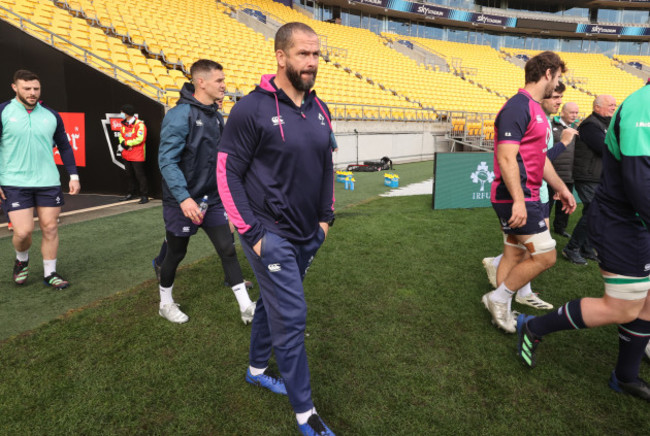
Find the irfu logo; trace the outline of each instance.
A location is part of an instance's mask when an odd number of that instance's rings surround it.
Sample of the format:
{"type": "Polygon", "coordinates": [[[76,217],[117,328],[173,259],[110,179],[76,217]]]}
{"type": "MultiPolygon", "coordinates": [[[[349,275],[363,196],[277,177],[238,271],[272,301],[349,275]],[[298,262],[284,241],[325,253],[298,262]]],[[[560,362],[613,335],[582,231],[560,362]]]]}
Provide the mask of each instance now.
{"type": "Polygon", "coordinates": [[[490,171],[488,166],[486,162],[482,162],[477,166],[477,170],[471,174],[472,181],[476,184],[480,184],[480,190],[482,193],[485,189],[485,183],[491,183],[494,179],[494,172],[490,171]]]}

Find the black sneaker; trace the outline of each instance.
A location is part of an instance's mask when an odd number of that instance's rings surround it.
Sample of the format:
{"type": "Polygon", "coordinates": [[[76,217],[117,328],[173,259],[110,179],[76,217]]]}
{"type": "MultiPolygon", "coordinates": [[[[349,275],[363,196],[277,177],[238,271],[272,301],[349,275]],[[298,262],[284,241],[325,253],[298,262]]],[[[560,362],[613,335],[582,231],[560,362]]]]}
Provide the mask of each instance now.
{"type": "Polygon", "coordinates": [[[580,256],[581,256],[585,259],[593,260],[594,261],[598,261],[598,259],[594,250],[592,249],[588,249],[590,250],[580,250],[580,256]]]}
{"type": "Polygon", "coordinates": [[[625,383],[617,379],[615,372],[613,370],[609,382],[609,387],[615,391],[620,393],[624,393],[638,397],[647,401],[650,401],[650,385],[641,378],[637,378],[637,381],[625,383]]]}
{"type": "Polygon", "coordinates": [[[335,436],[333,432],[327,427],[320,417],[316,414],[312,414],[304,425],[299,425],[299,430],[303,436],[335,436]]]}
{"type": "Polygon", "coordinates": [[[16,259],[15,262],[13,272],[13,279],[16,284],[21,285],[26,281],[29,273],[28,261],[22,262],[16,259]]]}
{"type": "Polygon", "coordinates": [[[70,285],[68,281],[64,280],[58,273],[54,272],[48,276],[44,278],[44,283],[49,286],[53,287],[54,289],[59,290],[66,288],[70,285]]]}
{"type": "Polygon", "coordinates": [[[161,265],[158,265],[155,258],[152,261],[152,265],[155,272],[156,277],[159,284],[160,284],[161,278],[161,265]]]}
{"type": "Polygon", "coordinates": [[[528,328],[527,322],[536,317],[531,315],[521,314],[517,317],[517,323],[516,327],[518,336],[518,349],[517,353],[528,366],[532,368],[536,366],[535,352],[538,345],[541,340],[541,338],[532,333],[528,328]]]}
{"type": "Polygon", "coordinates": [[[577,265],[587,265],[587,261],[581,256],[579,250],[572,250],[565,247],[562,251],[562,255],[571,262],[577,265]]]}

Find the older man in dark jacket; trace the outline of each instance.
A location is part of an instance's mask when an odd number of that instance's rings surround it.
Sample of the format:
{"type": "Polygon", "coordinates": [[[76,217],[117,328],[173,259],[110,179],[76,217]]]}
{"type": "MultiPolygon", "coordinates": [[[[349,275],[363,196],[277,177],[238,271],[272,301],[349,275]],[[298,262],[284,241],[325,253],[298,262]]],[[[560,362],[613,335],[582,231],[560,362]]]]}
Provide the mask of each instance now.
{"type": "MultiPolygon", "coordinates": [[[[566,148],[552,163],[556,171],[569,190],[573,191],[574,182],[573,175],[573,164],[576,138],[574,137],[566,148]]],[[[579,112],[578,104],[571,102],[567,102],[563,107],[560,115],[551,118],[551,124],[555,143],[559,142],[563,131],[569,127],[574,128],[579,112]]],[[[572,236],[566,232],[569,216],[560,208],[556,208],[553,223],[554,232],[562,236],[569,238],[572,236]]],[[[553,198],[554,192],[549,186],[549,219],[552,214],[553,208],[556,201],[553,198]]]]}
{"type": "Polygon", "coordinates": [[[616,101],[614,97],[609,95],[598,95],[594,101],[592,114],[583,121],[579,128],[579,137],[575,145],[573,172],[575,188],[583,204],[583,213],[573,232],[571,239],[562,252],[563,256],[574,264],[585,265],[588,259],[596,260],[595,254],[588,240],[587,229],[587,212],[599,182],[602,170],[602,155],[605,148],[605,137],[613,114],[616,109],[616,101]]]}

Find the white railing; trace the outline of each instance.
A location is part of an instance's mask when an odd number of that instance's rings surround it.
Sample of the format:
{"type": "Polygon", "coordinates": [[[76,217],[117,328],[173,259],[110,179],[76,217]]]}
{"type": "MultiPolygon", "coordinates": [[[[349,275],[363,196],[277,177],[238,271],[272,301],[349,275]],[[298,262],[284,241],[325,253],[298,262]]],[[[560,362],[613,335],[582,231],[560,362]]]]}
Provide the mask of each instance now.
{"type": "Polygon", "coordinates": [[[144,94],[151,96],[165,105],[167,97],[165,91],[159,87],[142,79],[131,72],[126,70],[61,36],[56,34],[49,30],[14,12],[0,4],[0,10],[6,12],[15,18],[14,22],[9,16],[7,20],[10,24],[16,25],[22,30],[65,53],[72,56],[118,80],[135,82],[144,94]]]}

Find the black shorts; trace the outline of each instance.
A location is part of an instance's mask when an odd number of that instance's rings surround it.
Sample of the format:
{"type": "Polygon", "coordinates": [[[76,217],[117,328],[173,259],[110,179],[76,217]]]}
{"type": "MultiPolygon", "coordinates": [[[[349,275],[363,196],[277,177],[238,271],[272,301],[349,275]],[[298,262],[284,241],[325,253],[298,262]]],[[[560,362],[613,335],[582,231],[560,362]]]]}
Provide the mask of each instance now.
{"type": "Polygon", "coordinates": [[[36,207],[61,207],[64,203],[63,193],[61,186],[41,187],[26,187],[2,186],[1,188],[7,200],[3,200],[4,206],[4,211],[7,213],[14,211],[36,207]]]}
{"type": "Polygon", "coordinates": [[[597,198],[589,205],[587,222],[590,242],[596,251],[600,266],[604,271],[625,276],[638,277],[647,277],[650,273],[650,233],[640,218],[632,212],[623,213],[604,205],[597,198]]]}
{"type": "Polygon", "coordinates": [[[180,207],[170,206],[163,206],[163,216],[166,230],[179,237],[188,237],[197,233],[199,227],[205,227],[207,228],[220,226],[228,223],[227,215],[222,203],[219,203],[214,205],[210,205],[207,210],[202,223],[198,225],[184,215],[180,207]]]}
{"type": "Polygon", "coordinates": [[[547,230],[545,219],[549,216],[545,214],[544,205],[538,201],[525,201],[527,213],[527,220],[524,226],[514,229],[510,228],[508,222],[512,213],[512,203],[491,203],[499,219],[502,231],[507,234],[520,235],[531,235],[541,233],[547,230]]]}

